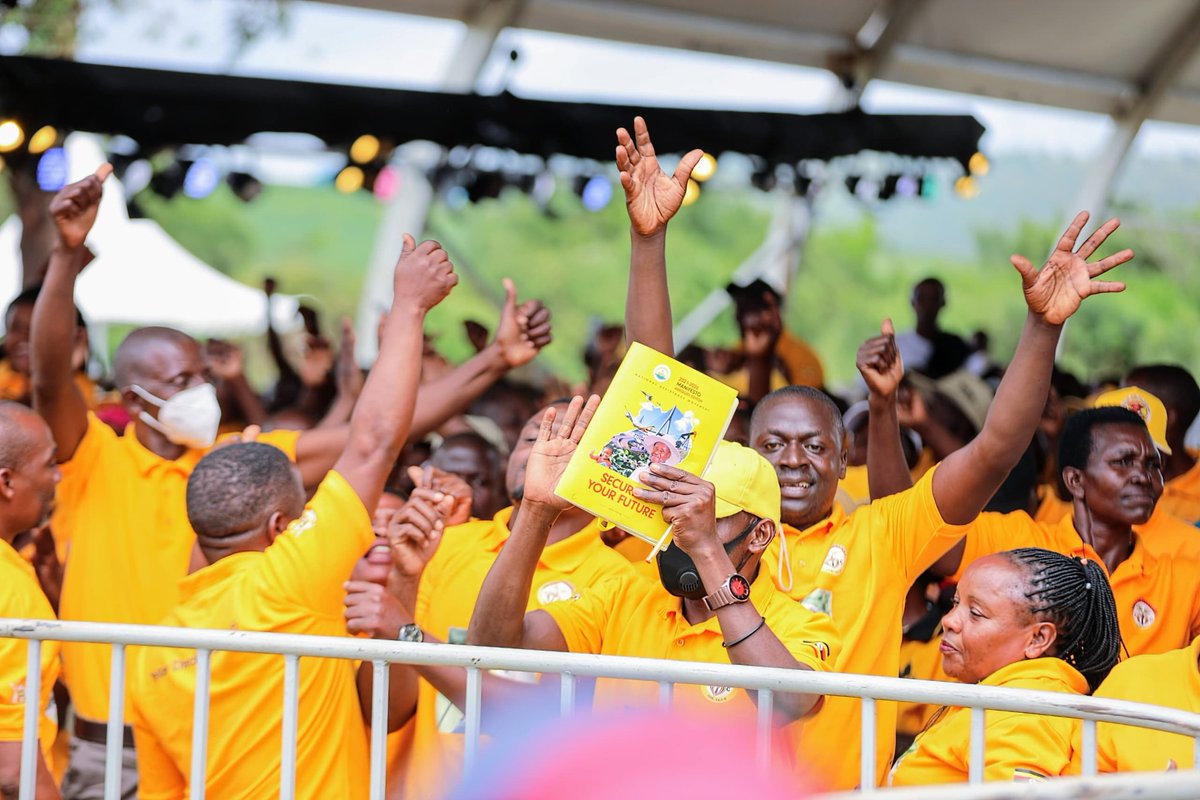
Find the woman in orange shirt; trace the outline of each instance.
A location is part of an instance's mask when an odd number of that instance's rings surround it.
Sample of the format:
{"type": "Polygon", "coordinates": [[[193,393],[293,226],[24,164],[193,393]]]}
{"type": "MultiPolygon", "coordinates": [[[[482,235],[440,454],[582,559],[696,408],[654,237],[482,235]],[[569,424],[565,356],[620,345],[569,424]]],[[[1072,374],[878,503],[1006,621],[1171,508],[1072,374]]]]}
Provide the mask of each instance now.
{"type": "MultiPolygon", "coordinates": [[[[945,673],[964,683],[1056,691],[1084,695],[1094,690],[1118,661],[1121,642],[1114,598],[1102,568],[1095,563],[1037,548],[1023,548],[990,555],[971,564],[960,581],[952,610],[944,617],[941,651],[945,673]]],[[[1035,780],[1080,772],[1080,723],[1074,719],[990,710],[986,716],[985,781],[1035,780]]],[[[970,709],[943,707],[893,768],[889,783],[897,786],[967,781],[969,771],[970,709]]]]}

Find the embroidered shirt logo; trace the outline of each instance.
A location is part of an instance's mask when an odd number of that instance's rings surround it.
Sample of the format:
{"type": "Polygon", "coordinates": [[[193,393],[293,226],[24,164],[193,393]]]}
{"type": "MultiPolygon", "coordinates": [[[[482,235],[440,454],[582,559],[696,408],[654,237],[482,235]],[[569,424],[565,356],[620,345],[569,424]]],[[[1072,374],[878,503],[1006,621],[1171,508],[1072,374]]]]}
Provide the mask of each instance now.
{"type": "Polygon", "coordinates": [[[544,584],[538,589],[537,594],[538,601],[542,606],[570,599],[577,595],[575,588],[570,582],[560,580],[548,582],[544,584]]]}
{"type": "Polygon", "coordinates": [[[1152,626],[1156,619],[1156,612],[1145,600],[1138,600],[1134,605],[1132,611],[1133,619],[1136,625],[1142,629],[1146,629],[1152,626]]]}
{"type": "Polygon", "coordinates": [[[733,687],[704,685],[701,688],[703,696],[711,702],[720,704],[729,701],[732,697],[735,690],[733,687]]]}
{"type": "Polygon", "coordinates": [[[840,575],[844,569],[847,561],[847,553],[843,546],[834,544],[829,550],[821,567],[821,571],[835,575],[840,575]]]}

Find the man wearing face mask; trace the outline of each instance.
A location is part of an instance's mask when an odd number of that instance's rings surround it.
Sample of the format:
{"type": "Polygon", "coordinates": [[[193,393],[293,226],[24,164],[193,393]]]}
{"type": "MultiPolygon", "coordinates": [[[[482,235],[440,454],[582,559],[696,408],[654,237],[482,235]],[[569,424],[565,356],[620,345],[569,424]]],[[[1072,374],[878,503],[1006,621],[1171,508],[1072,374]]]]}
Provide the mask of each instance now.
{"type": "MultiPolygon", "coordinates": [[[[673,526],[673,544],[658,557],[661,586],[634,574],[609,578],[565,601],[526,613],[532,575],[549,532],[560,514],[572,507],[553,492],[600,399],[594,396],[585,405],[577,396],[557,423],[556,407],[546,411],[526,469],[522,511],[483,585],[467,635],[472,644],[826,671],[841,642],[830,618],[796,604],[775,588],[759,561],[779,528],[780,492],[773,467],[755,451],[722,441],[703,479],[663,463],[652,465],[644,481],[649,488],[634,490],[640,500],[662,504],[665,519],[673,526]]],[[[722,713],[753,713],[754,698],[743,690],[726,687],[677,685],[673,704],[684,709],[707,710],[720,706],[722,713]]],[[[660,701],[657,683],[597,680],[594,704],[599,708],[653,707],[660,701]]],[[[778,694],[774,707],[783,722],[794,722],[815,712],[823,701],[820,694],[778,694]]]]}

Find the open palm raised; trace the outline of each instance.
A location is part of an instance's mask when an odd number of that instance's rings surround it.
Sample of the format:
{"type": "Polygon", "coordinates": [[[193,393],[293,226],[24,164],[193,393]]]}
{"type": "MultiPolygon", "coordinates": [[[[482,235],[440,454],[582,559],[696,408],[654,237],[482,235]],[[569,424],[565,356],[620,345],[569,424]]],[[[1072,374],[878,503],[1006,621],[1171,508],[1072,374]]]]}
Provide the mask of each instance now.
{"type": "Polygon", "coordinates": [[[1028,259],[1020,255],[1013,255],[1010,260],[1021,275],[1025,299],[1029,310],[1050,324],[1061,325],[1079,308],[1084,298],[1094,294],[1120,292],[1126,288],[1123,282],[1093,280],[1111,269],[1132,259],[1134,255],[1132,250],[1126,249],[1090,264],[1087,260],[1119,226],[1119,220],[1115,218],[1109,220],[1097,230],[1075,251],[1076,242],[1089,217],[1088,212],[1080,212],[1069,226],[1040,270],[1036,269],[1028,259]]]}
{"type": "Polygon", "coordinates": [[[638,115],[634,121],[634,137],[624,127],[617,130],[616,162],[620,173],[620,181],[625,193],[628,212],[634,231],[643,237],[661,232],[681,206],[692,171],[703,155],[703,151],[698,149],[690,151],[682,158],[673,175],[668,175],[661,170],[644,119],[638,115]]]}

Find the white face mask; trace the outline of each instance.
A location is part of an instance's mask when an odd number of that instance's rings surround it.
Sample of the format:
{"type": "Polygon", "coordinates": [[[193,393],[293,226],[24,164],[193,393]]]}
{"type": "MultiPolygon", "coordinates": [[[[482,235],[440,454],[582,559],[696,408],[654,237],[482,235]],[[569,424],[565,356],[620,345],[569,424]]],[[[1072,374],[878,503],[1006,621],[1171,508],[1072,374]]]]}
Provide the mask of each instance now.
{"type": "Polygon", "coordinates": [[[159,411],[157,420],[145,411],[139,412],[139,419],[149,426],[165,435],[171,442],[185,447],[200,448],[210,448],[215,441],[221,414],[215,388],[212,384],[205,382],[177,393],[166,400],[157,397],[137,385],[131,385],[130,390],[146,401],[158,407],[159,411]]]}

